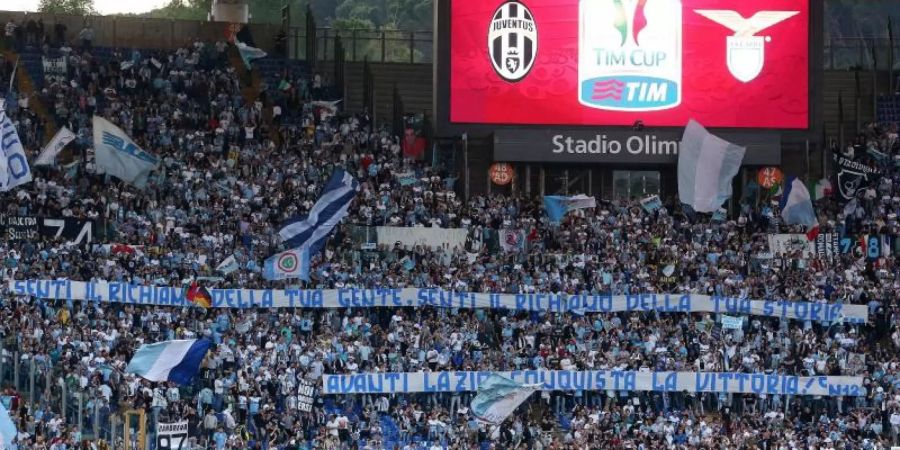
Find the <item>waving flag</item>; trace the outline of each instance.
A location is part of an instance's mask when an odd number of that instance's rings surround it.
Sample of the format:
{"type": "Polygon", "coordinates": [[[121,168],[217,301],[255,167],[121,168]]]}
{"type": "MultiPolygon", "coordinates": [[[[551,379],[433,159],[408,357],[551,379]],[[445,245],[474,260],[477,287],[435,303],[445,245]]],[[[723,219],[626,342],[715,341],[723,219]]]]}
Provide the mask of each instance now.
{"type": "Polygon", "coordinates": [[[335,171],[325,188],[321,196],[306,217],[291,219],[282,226],[279,234],[290,248],[308,247],[309,256],[316,255],[323,247],[328,236],[338,223],[347,215],[347,211],[356,194],[359,184],[351,175],[340,169],[335,171]]]}
{"type": "Polygon", "coordinates": [[[53,165],[57,156],[67,144],[76,138],[75,134],[66,127],[62,127],[51,140],[42,150],[39,156],[34,162],[34,166],[43,165],[53,165]]]}
{"type": "Polygon", "coordinates": [[[0,402],[0,439],[3,439],[0,443],[0,449],[4,449],[15,448],[14,443],[13,443],[18,433],[16,427],[4,405],[0,402]]]}
{"type": "Polygon", "coordinates": [[[94,115],[93,120],[93,142],[97,167],[106,173],[129,183],[140,189],[145,188],[150,174],[159,164],[159,158],[137,146],[125,132],[107,120],[94,115]]]}
{"type": "Polygon", "coordinates": [[[217,266],[215,270],[226,275],[231,273],[239,269],[239,264],[235,255],[236,254],[231,254],[217,266]]]}
{"type": "Polygon", "coordinates": [[[21,143],[13,122],[6,116],[5,111],[0,110],[0,192],[6,192],[20,185],[32,181],[32,174],[25,155],[24,149],[21,143]]]}
{"type": "Polygon", "coordinates": [[[691,120],[685,129],[679,153],[677,172],[678,176],[678,189],[681,202],[692,207],[695,212],[711,213],[716,211],[732,196],[732,180],[740,168],[746,149],[724,140],[711,134],[698,122],[691,120]]]}
{"type": "Polygon", "coordinates": [[[206,288],[201,286],[195,281],[185,290],[185,297],[190,303],[203,308],[210,308],[212,305],[212,296],[206,288]]]}
{"type": "Polygon", "coordinates": [[[190,339],[186,340],[174,340],[142,345],[137,351],[124,371],[135,374],[150,381],[170,381],[180,385],[189,384],[198,373],[202,361],[211,345],[211,341],[207,339],[190,339]]]}
{"type": "Polygon", "coordinates": [[[309,272],[310,268],[309,255],[309,250],[305,247],[301,247],[273,255],[264,262],[263,277],[267,280],[277,280],[298,278],[308,282],[309,279],[309,272]]]}
{"type": "Polygon", "coordinates": [[[263,58],[267,56],[266,52],[258,48],[250,46],[236,39],[235,40],[235,44],[246,67],[249,69],[251,68],[251,62],[255,59],[263,58]]]}
{"type": "Polygon", "coordinates": [[[484,382],[479,384],[476,397],[472,401],[470,407],[475,417],[484,422],[496,425],[501,423],[521,404],[533,393],[540,390],[540,385],[525,385],[492,373],[484,382]]]}
{"type": "Polygon", "coordinates": [[[807,226],[807,238],[813,241],[818,234],[818,221],[815,214],[809,191],[801,180],[795,177],[791,177],[786,181],[780,204],[781,212],[781,217],[786,225],[792,225],[797,224],[807,226]]]}
{"type": "Polygon", "coordinates": [[[568,212],[580,209],[592,208],[596,208],[596,199],[582,194],[570,197],[560,196],[544,196],[544,207],[547,214],[553,223],[559,223],[568,212]]]}

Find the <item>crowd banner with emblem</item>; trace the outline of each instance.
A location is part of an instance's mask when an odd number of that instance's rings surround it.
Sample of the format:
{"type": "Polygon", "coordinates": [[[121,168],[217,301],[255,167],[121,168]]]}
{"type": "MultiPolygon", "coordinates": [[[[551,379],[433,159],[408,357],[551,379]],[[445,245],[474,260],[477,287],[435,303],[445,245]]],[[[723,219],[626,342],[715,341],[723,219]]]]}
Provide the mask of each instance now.
{"type": "Polygon", "coordinates": [[[499,232],[499,245],[504,251],[511,252],[521,252],[525,250],[525,244],[526,238],[524,230],[518,229],[501,229],[499,232]]]}
{"type": "Polygon", "coordinates": [[[834,156],[835,166],[837,173],[837,190],[842,199],[849,200],[855,197],[858,190],[865,189],[869,184],[869,177],[878,175],[880,171],[867,165],[860,163],[836,153],[834,156]]]}
{"type": "Polygon", "coordinates": [[[182,421],[173,423],[158,423],[156,429],[157,433],[156,450],[179,450],[187,448],[188,434],[188,421],[182,421]]]}
{"type": "MultiPolygon", "coordinates": [[[[742,298],[687,294],[635,294],[631,295],[530,293],[526,294],[507,294],[446,291],[435,288],[344,288],[340,289],[209,289],[212,299],[212,307],[229,308],[296,308],[325,309],[329,308],[422,307],[477,309],[503,309],[517,311],[539,311],[556,313],[627,312],[689,313],[704,312],[734,315],[753,315],[829,323],[834,322],[865,323],[868,319],[868,305],[797,301],[778,299],[754,300],[742,298]]],[[[88,282],[64,280],[9,280],[8,289],[11,294],[49,299],[170,306],[190,306],[181,287],[166,287],[150,285],[137,285],[124,282],[88,282]]]]}
{"type": "Polygon", "coordinates": [[[309,277],[310,263],[310,252],[308,247],[304,246],[278,253],[265,260],[263,268],[263,277],[267,280],[302,279],[308,281],[309,277]]]}

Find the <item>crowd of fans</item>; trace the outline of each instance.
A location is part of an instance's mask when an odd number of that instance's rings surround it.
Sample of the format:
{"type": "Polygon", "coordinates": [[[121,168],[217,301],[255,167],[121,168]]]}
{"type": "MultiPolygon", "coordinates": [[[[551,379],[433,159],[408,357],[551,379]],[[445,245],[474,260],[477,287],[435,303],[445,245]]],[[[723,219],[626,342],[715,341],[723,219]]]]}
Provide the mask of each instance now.
{"type": "MultiPolygon", "coordinates": [[[[454,173],[404,156],[398,137],[372,126],[369,116],[337,113],[320,96],[326,93],[321,76],[289,70],[259,98],[247,98],[226,44],[193,42],[175,51],[116,50],[101,58],[83,33],[75,45],[43,38],[43,23],[31,32],[13,23],[4,30],[19,50],[67,57],[68,77],[48,81],[38,93],[7,92],[5,108],[32,160],[49,137],[33,103],[42,102],[55,122],[78,135],[53,167],[32,167],[35,181],[0,195],[0,215],[90,218],[100,227],[93,245],[71,245],[60,239],[0,240],[0,279],[122,280],[137,284],[176,285],[201,277],[208,287],[279,288],[298,281],[268,282],[261,275],[262,261],[279,250],[278,224],[311,208],[333,169],[344,168],[361,183],[349,214],[313,262],[308,287],[436,287],[468,292],[687,293],[865,304],[870,308],[869,324],[817,323],[750,316],[738,330],[721,329],[712,314],[607,313],[565,314],[429,308],[231,310],[56,302],[0,293],[3,401],[19,428],[19,449],[122,448],[122,416],[126,410],[143,409],[152,423],[189,420],[190,449],[427,449],[766,448],[875,449],[900,444],[900,317],[897,312],[900,272],[896,258],[900,207],[900,159],[896,127],[867,126],[853,146],[836,151],[881,171],[849,206],[832,194],[816,202],[823,233],[884,236],[886,251],[874,259],[853,251],[837,255],[768,252],[768,235],[787,231],[766,193],[745,197],[725,222],[685,213],[669,198],[661,210],[648,212],[634,199],[601,200],[595,208],[569,214],[560,225],[550,223],[539,198],[519,193],[462,198],[457,192],[454,173]],[[328,373],[520,369],[602,369],[758,372],[801,375],[858,375],[865,378],[862,397],[837,397],[609,391],[540,392],[498,429],[480,424],[467,408],[474,393],[317,396],[312,412],[300,412],[296,393],[303,378],[317,384],[328,373]],[[123,371],[141,343],[203,336],[214,342],[199,379],[190,387],[148,382],[123,371]],[[107,117],[163,162],[144,191],[94,172],[91,116],[107,117]],[[381,226],[465,228],[469,237],[461,247],[360,246],[358,228],[381,226]],[[507,252],[497,239],[502,230],[522,230],[526,245],[507,252]],[[241,268],[226,275],[215,271],[216,265],[234,254],[241,268]]],[[[12,61],[0,61],[0,79],[12,73],[12,61]]]]}

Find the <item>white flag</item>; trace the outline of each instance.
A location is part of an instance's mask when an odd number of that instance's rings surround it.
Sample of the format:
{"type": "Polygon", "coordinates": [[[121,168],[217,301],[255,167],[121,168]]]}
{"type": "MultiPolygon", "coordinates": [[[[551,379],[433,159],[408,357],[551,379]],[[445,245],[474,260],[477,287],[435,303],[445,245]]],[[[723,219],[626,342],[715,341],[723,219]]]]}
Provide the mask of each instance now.
{"type": "Polygon", "coordinates": [[[678,186],[680,201],[692,207],[694,211],[708,213],[716,212],[732,194],[732,180],[739,170],[747,148],[745,148],[731,143],[711,134],[701,125],[692,119],[686,126],[679,153],[678,166],[678,186]]]}
{"type": "Polygon", "coordinates": [[[220,272],[226,275],[235,271],[239,269],[239,264],[234,254],[232,254],[224,260],[216,267],[216,271],[220,272]]]}
{"type": "Polygon", "coordinates": [[[152,154],[141,149],[120,129],[110,122],[98,116],[93,116],[93,139],[97,167],[106,173],[121,179],[141,189],[145,188],[150,173],[158,166],[159,158],[152,154]]]}
{"type": "Polygon", "coordinates": [[[504,251],[511,252],[519,252],[524,251],[525,243],[525,234],[523,230],[513,229],[501,229],[499,232],[499,242],[500,246],[504,251]]]}
{"type": "Polygon", "coordinates": [[[484,382],[479,383],[476,397],[472,401],[470,407],[473,414],[481,421],[496,425],[501,423],[522,403],[533,393],[541,388],[541,384],[531,385],[525,385],[492,373],[484,382]]]}
{"type": "Polygon", "coordinates": [[[40,154],[33,164],[35,165],[53,165],[57,156],[68,143],[75,139],[75,134],[66,127],[62,127],[46,146],[42,150],[40,154]]]}
{"type": "Polygon", "coordinates": [[[10,119],[6,116],[5,111],[0,110],[0,192],[8,191],[20,185],[32,181],[32,174],[26,158],[24,150],[14,125],[10,119]]]}

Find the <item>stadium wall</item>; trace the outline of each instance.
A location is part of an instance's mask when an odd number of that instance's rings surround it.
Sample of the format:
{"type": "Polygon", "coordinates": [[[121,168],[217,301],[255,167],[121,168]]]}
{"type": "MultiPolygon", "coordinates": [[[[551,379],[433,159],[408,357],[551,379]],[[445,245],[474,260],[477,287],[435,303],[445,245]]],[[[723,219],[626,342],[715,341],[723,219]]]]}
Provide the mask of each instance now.
{"type": "MultiPolygon", "coordinates": [[[[53,37],[53,26],[58,22],[64,24],[67,28],[66,37],[68,42],[74,46],[79,32],[86,23],[90,23],[95,32],[94,46],[170,49],[180,47],[197,39],[211,41],[225,39],[230,24],[221,22],[194,21],[118,16],[83,16],[56,14],[28,13],[17,11],[0,11],[0,23],[5,24],[12,18],[17,24],[26,18],[43,19],[46,35],[53,37]]],[[[280,29],[280,25],[268,24],[250,24],[255,43],[260,48],[269,49],[273,48],[276,36],[280,29]]]]}

